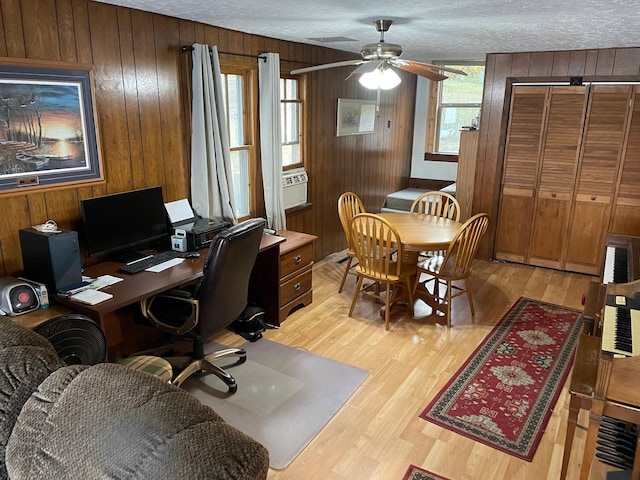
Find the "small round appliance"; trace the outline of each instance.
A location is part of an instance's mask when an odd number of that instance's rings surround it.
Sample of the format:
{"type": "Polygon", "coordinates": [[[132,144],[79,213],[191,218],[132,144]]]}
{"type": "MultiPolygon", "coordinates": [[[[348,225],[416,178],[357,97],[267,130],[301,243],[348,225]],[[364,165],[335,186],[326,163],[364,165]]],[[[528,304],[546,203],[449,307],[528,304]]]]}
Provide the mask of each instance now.
{"type": "Polygon", "coordinates": [[[13,277],[4,277],[0,279],[0,309],[4,314],[12,316],[24,314],[38,309],[40,305],[38,296],[33,286],[28,283],[13,277]]]}

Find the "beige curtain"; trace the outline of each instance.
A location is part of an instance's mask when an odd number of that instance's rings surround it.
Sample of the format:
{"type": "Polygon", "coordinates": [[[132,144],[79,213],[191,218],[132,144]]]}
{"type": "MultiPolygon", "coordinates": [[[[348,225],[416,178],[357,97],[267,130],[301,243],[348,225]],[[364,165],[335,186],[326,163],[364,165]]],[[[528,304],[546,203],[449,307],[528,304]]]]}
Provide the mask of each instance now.
{"type": "Polygon", "coordinates": [[[266,61],[259,58],[259,90],[261,154],[266,213],[268,226],[276,230],[286,229],[286,220],[283,197],[282,178],[282,142],[280,112],[280,74],[279,55],[275,53],[261,54],[261,57],[266,57],[266,61]]]}
{"type": "Polygon", "coordinates": [[[217,47],[197,43],[193,45],[192,96],[191,189],[192,207],[198,215],[215,220],[225,220],[237,223],[234,202],[233,185],[227,123],[217,47]]]}

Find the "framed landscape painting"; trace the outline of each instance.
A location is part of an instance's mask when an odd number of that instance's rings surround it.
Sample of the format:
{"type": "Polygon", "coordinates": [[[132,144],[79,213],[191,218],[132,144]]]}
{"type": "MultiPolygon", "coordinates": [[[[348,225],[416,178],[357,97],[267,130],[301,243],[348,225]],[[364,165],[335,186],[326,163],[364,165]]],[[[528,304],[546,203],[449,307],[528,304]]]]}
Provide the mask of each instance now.
{"type": "Polygon", "coordinates": [[[23,193],[28,191],[103,180],[102,168],[97,128],[97,119],[94,108],[94,88],[91,67],[57,62],[38,62],[9,59],[0,59],[0,195],[23,193]]]}

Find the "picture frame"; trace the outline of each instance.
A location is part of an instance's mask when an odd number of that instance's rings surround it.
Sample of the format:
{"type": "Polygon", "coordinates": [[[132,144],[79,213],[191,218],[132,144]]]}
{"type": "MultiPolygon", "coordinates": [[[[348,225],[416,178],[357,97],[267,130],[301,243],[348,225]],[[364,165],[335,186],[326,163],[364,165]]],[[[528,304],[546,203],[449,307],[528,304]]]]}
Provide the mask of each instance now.
{"type": "Polygon", "coordinates": [[[373,133],[375,132],[375,123],[377,104],[375,100],[365,100],[338,98],[337,113],[337,136],[358,135],[373,133]]]}
{"type": "Polygon", "coordinates": [[[102,163],[95,108],[94,80],[91,66],[71,63],[7,59],[0,59],[0,196],[4,196],[80,184],[104,182],[102,163]]]}

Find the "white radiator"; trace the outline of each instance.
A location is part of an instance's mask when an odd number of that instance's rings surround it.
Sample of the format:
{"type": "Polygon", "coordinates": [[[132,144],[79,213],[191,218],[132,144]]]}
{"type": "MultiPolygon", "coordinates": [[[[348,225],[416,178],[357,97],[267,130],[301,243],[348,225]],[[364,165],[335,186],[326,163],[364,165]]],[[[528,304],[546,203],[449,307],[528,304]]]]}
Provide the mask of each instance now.
{"type": "Polygon", "coordinates": [[[302,167],[297,169],[290,170],[283,174],[282,184],[283,186],[283,197],[285,210],[286,209],[307,203],[307,192],[308,176],[306,172],[302,167]]]}

